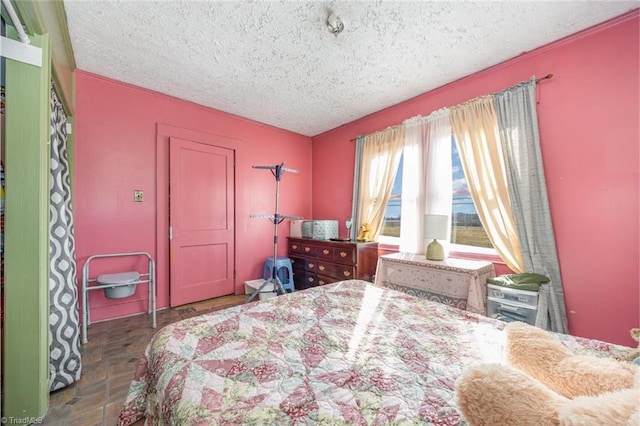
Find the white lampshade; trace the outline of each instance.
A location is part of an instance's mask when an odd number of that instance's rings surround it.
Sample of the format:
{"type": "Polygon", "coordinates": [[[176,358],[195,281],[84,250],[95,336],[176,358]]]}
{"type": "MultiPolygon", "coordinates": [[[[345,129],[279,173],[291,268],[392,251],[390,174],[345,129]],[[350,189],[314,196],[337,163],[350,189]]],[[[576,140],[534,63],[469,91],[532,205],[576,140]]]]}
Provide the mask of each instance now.
{"type": "Polygon", "coordinates": [[[448,231],[448,224],[449,220],[447,215],[426,214],[424,217],[424,239],[447,239],[448,231]]]}

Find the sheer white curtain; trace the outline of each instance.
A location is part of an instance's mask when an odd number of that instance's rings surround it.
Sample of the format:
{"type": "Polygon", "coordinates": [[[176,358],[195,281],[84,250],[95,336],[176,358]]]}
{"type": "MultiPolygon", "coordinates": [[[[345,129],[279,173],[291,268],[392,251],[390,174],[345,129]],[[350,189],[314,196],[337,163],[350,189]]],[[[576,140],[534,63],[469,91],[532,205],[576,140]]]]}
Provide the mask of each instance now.
{"type": "Polygon", "coordinates": [[[404,137],[404,126],[393,126],[382,131],[368,135],[358,141],[361,146],[360,158],[356,158],[356,164],[359,168],[358,172],[357,212],[356,216],[358,221],[355,226],[360,226],[364,223],[371,224],[372,238],[376,240],[381,230],[387,205],[392,191],[392,187],[400,159],[404,137]]]}
{"type": "Polygon", "coordinates": [[[451,128],[449,117],[449,110],[445,108],[436,111],[425,117],[418,116],[404,121],[405,135],[403,155],[402,197],[401,216],[400,245],[399,250],[403,252],[416,253],[424,253],[426,248],[423,233],[423,219],[425,214],[442,214],[451,218],[452,193],[451,128]]]}
{"type": "Polygon", "coordinates": [[[497,253],[514,272],[524,272],[520,246],[508,190],[505,168],[500,139],[498,121],[491,96],[483,96],[451,108],[451,122],[462,166],[475,207],[484,229],[497,253]]]}

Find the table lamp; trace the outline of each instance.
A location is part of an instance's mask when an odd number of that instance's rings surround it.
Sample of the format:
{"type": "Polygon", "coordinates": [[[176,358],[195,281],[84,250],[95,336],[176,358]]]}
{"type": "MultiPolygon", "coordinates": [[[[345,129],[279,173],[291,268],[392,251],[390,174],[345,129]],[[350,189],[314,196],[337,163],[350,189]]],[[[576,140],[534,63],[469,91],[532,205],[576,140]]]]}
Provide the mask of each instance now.
{"type": "Polygon", "coordinates": [[[426,214],[424,217],[424,239],[433,239],[433,241],[428,245],[426,253],[426,258],[430,260],[444,260],[444,250],[441,244],[436,240],[441,239],[446,239],[448,232],[448,224],[449,220],[447,215],[426,214]]]}

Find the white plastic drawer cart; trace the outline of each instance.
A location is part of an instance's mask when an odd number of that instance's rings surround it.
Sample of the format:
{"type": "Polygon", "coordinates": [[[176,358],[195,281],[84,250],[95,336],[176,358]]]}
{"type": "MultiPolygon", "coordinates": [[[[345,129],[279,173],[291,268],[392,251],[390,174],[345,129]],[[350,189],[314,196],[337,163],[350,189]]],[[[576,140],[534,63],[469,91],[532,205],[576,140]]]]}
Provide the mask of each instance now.
{"type": "Polygon", "coordinates": [[[536,323],[538,298],[539,296],[537,291],[528,291],[490,284],[487,285],[488,292],[487,303],[487,316],[508,322],[517,321],[525,322],[531,325],[535,325],[536,323]]]}
{"type": "Polygon", "coordinates": [[[83,267],[82,276],[82,295],[83,307],[82,330],[82,344],[88,343],[87,334],[87,328],[90,323],[90,314],[89,291],[96,290],[103,290],[108,298],[121,298],[128,297],[134,294],[136,286],[140,284],[148,284],[148,313],[152,315],[152,327],[156,329],[156,293],[155,264],[153,259],[149,253],[145,252],[130,252],[126,253],[101,254],[90,256],[86,261],[83,267]],[[90,278],[90,264],[92,260],[103,258],[114,258],[117,257],[146,257],[147,261],[147,272],[130,271],[112,274],[101,275],[95,278],[90,278]],[[92,283],[98,283],[95,285],[89,285],[92,283]]]}

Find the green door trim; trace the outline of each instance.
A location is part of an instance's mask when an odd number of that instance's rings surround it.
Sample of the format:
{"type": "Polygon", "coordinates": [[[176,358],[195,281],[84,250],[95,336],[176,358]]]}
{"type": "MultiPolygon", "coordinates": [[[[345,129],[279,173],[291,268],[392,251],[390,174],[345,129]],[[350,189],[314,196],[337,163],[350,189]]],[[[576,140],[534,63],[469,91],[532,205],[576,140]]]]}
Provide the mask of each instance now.
{"type": "MultiPolygon", "coordinates": [[[[6,110],[5,157],[6,161],[5,180],[6,184],[5,225],[5,262],[4,357],[2,370],[4,377],[4,403],[3,416],[19,419],[42,416],[47,413],[49,393],[49,214],[49,128],[50,118],[51,52],[49,35],[30,35],[32,44],[42,48],[43,66],[37,67],[10,60],[6,60],[6,110]]],[[[15,30],[11,28],[10,38],[16,38],[15,30]]]]}
{"type": "Polygon", "coordinates": [[[68,26],[63,2],[59,0],[50,1],[32,0],[23,0],[17,1],[13,0],[14,8],[19,14],[29,34],[49,34],[51,41],[51,49],[50,58],[52,78],[59,98],[62,103],[67,115],[73,115],[75,111],[74,96],[74,77],[73,72],[76,68],[74,54],[68,30],[68,26]]]}

